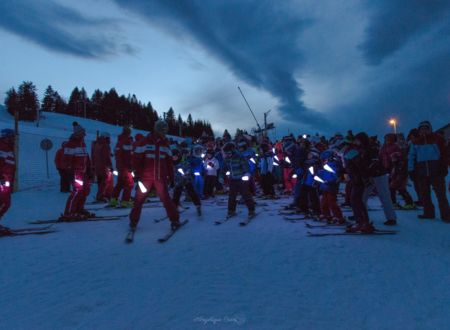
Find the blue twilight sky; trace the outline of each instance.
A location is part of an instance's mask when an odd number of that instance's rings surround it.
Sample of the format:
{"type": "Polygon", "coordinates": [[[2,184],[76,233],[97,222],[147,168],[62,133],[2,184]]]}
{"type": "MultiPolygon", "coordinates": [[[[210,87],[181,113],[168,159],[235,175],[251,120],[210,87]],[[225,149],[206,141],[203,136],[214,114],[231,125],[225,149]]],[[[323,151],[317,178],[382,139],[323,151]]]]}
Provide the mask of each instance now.
{"type": "Polygon", "coordinates": [[[398,119],[399,129],[405,131],[428,118],[437,129],[450,121],[450,0],[288,0],[282,1],[250,0],[1,0],[0,5],[0,103],[9,88],[27,80],[36,83],[40,97],[49,84],[67,99],[74,86],[84,87],[90,96],[96,87],[106,91],[113,87],[121,94],[134,93],[141,101],[150,102],[161,113],[171,107],[185,118],[189,112],[196,118],[209,120],[217,132],[227,128],[234,133],[236,127],[250,129],[256,125],[236,87],[241,86],[260,123],[266,110],[272,109],[268,119],[277,125],[277,135],[321,132],[326,133],[367,130],[371,134],[382,134],[389,130],[386,122],[392,115],[398,119]]]}

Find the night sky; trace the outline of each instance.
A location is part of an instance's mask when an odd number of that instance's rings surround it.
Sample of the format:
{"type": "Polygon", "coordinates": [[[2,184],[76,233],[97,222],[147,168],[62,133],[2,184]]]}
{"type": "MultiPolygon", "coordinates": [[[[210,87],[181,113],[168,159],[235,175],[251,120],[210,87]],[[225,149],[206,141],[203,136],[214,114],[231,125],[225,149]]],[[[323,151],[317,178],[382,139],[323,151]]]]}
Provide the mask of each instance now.
{"type": "Polygon", "coordinates": [[[121,94],[134,94],[143,102],[151,102],[160,114],[171,106],[185,118],[189,112],[196,118],[209,120],[217,132],[227,128],[234,132],[236,127],[250,129],[256,125],[236,87],[241,86],[260,123],[266,110],[272,109],[268,120],[277,124],[277,135],[321,132],[326,133],[367,130],[371,135],[389,132],[388,121],[390,117],[398,118],[398,130],[406,132],[423,120],[430,120],[436,129],[450,122],[450,0],[348,0],[344,1],[328,0],[267,1],[263,0],[76,0],[1,0],[0,5],[0,78],[0,103],[4,100],[5,92],[25,80],[36,83],[40,97],[49,84],[67,99],[75,86],[84,87],[90,96],[96,88],[107,90],[113,87],[121,94]]]}

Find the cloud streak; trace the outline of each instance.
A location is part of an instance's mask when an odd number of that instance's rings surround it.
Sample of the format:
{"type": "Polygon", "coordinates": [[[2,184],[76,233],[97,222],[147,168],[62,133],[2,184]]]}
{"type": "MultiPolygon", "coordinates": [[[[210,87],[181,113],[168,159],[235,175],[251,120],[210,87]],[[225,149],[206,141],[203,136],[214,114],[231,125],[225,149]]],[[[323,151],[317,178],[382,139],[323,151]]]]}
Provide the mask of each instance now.
{"type": "Polygon", "coordinates": [[[117,24],[112,20],[106,19],[88,18],[77,11],[49,0],[38,1],[16,0],[1,0],[0,5],[0,28],[20,36],[50,50],[85,58],[96,59],[124,53],[131,54],[135,52],[134,48],[130,45],[118,42],[111,32],[119,30],[117,24]]]}
{"type": "Polygon", "coordinates": [[[205,1],[193,0],[157,0],[153,1],[135,0],[114,0],[122,7],[140,15],[150,23],[158,26],[176,36],[199,44],[213,56],[227,66],[236,76],[255,87],[268,91],[279,101],[279,109],[284,120],[300,120],[312,125],[325,124],[324,119],[319,113],[307,108],[301,99],[303,92],[294,75],[301,70],[304,59],[299,47],[299,41],[301,34],[312,22],[302,17],[291,2],[276,2],[269,0],[250,0],[246,1],[228,0],[205,1]]]}
{"type": "Polygon", "coordinates": [[[443,20],[448,19],[450,10],[450,1],[446,0],[380,0],[376,1],[370,1],[368,5],[369,13],[369,25],[366,30],[366,38],[360,46],[368,63],[372,65],[379,65],[383,60],[392,55],[414,38],[425,32],[443,20]]]}

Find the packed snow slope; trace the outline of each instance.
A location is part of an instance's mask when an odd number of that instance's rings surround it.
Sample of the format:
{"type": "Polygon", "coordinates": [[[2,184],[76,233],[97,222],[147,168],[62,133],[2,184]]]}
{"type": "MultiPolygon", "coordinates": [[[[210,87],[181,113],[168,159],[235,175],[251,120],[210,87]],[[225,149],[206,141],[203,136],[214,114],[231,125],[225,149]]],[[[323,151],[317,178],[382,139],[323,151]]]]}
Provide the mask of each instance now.
{"type": "MultiPolygon", "coordinates": [[[[419,221],[416,217],[419,211],[399,212],[398,234],[390,236],[361,236],[307,237],[303,222],[292,223],[284,220],[276,211],[289,200],[278,200],[264,207],[259,205],[260,214],[247,227],[240,227],[237,222],[246,216],[246,209],[239,205],[240,216],[217,227],[213,222],[226,214],[226,206],[204,202],[204,215],[199,218],[192,207],[182,214],[182,218],[191,220],[169,242],[160,245],[156,239],[167,233],[168,222],[154,223],[153,219],[165,214],[162,208],[145,208],[133,244],[125,245],[124,240],[128,225],[127,220],[81,223],[65,223],[53,225],[57,232],[45,235],[0,238],[2,265],[0,269],[0,329],[448,329],[450,294],[450,227],[438,220],[419,221]]],[[[46,183],[45,166],[36,170],[35,188],[26,189],[14,194],[12,207],[2,220],[2,224],[15,228],[30,226],[28,222],[35,219],[56,218],[63,210],[67,194],[60,193],[57,186],[46,183]]],[[[65,138],[69,133],[73,119],[49,118],[38,128],[29,126],[30,135],[65,138]]],[[[21,144],[21,164],[34,162],[36,143],[21,144]]],[[[383,229],[384,218],[381,211],[371,211],[370,215],[376,226],[383,229]]],[[[127,210],[104,210],[95,211],[99,214],[125,214],[127,210]]],[[[21,181],[26,182],[27,171],[21,168],[21,181]]],[[[79,120],[92,137],[89,123],[79,120]]],[[[378,200],[370,199],[370,205],[378,208],[378,200]]],[[[119,128],[111,127],[111,132],[120,132],[119,128]]],[[[57,181],[52,170],[50,180],[57,181]]],[[[93,187],[90,201],[97,190],[93,187]]]]}

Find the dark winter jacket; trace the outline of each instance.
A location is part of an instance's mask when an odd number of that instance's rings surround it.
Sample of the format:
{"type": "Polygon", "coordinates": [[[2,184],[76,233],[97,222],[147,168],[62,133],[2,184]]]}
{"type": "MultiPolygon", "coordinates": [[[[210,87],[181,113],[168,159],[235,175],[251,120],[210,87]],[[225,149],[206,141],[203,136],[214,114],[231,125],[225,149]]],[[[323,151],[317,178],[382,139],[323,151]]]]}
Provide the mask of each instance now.
{"type": "Polygon", "coordinates": [[[319,190],[321,191],[332,192],[336,194],[338,193],[339,184],[338,180],[341,174],[341,165],[337,162],[330,161],[326,164],[327,166],[317,172],[317,176],[325,182],[319,184],[319,190]]]}
{"type": "Polygon", "coordinates": [[[366,150],[362,148],[354,146],[350,146],[346,151],[344,156],[346,164],[346,170],[351,180],[353,185],[364,186],[368,184],[370,176],[369,171],[370,158],[366,150]]]}
{"type": "Polygon", "coordinates": [[[225,173],[229,171],[230,172],[229,177],[230,180],[241,180],[244,175],[250,172],[249,166],[247,160],[239,153],[235,151],[232,155],[231,157],[227,158],[224,159],[224,173],[225,173]]]}
{"type": "Polygon", "coordinates": [[[95,173],[98,175],[104,174],[107,170],[112,168],[111,151],[110,145],[108,139],[104,137],[100,137],[93,143],[92,150],[92,156],[91,154],[92,163],[95,173]]]}
{"type": "Polygon", "coordinates": [[[416,176],[420,176],[437,177],[446,176],[448,172],[448,158],[444,139],[438,134],[433,133],[429,135],[422,135],[411,145],[408,156],[408,172],[414,171],[416,176]]]}

